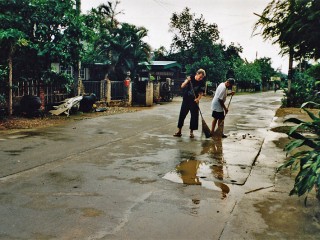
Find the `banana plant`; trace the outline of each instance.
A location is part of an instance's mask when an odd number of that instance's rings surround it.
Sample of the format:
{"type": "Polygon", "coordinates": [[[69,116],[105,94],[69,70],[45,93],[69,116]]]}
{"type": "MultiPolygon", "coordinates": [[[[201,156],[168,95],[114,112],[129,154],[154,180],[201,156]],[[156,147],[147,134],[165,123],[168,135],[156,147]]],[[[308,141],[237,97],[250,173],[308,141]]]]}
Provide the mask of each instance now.
{"type": "Polygon", "coordinates": [[[320,104],[313,102],[307,102],[301,105],[301,109],[307,113],[311,120],[306,122],[296,118],[290,118],[285,121],[297,124],[291,128],[289,132],[287,133],[289,137],[294,138],[284,147],[287,154],[288,160],[276,169],[279,171],[290,166],[291,172],[298,170],[293,188],[288,195],[296,195],[301,196],[307,193],[305,200],[305,204],[306,204],[308,193],[314,189],[316,189],[316,196],[320,201],[320,129],[320,110],[317,115],[316,115],[306,108],[307,105],[312,105],[319,108],[320,104]]]}

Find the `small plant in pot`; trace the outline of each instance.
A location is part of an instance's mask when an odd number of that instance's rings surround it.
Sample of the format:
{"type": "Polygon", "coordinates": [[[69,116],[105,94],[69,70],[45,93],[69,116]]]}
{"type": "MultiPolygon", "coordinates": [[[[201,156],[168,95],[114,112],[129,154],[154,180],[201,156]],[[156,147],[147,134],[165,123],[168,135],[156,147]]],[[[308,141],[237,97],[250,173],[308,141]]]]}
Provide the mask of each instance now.
{"type": "Polygon", "coordinates": [[[288,136],[293,138],[290,143],[287,144],[284,150],[287,152],[288,160],[277,169],[279,171],[282,169],[290,167],[291,171],[298,171],[295,180],[294,186],[289,195],[296,195],[301,196],[306,194],[305,203],[306,204],[308,193],[314,189],[316,190],[316,196],[320,201],[320,129],[320,110],[317,115],[316,115],[306,108],[307,105],[311,105],[315,107],[319,108],[320,104],[313,102],[307,102],[301,105],[301,109],[306,112],[311,119],[310,121],[304,121],[294,118],[287,119],[285,122],[291,122],[297,124],[290,129],[288,136]]]}

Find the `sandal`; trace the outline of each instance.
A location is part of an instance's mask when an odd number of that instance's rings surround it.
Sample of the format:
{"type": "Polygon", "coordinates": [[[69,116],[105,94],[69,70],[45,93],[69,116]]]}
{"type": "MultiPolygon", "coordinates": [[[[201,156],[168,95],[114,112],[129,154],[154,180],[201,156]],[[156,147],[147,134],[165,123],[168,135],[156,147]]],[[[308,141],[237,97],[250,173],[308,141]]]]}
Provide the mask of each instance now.
{"type": "Polygon", "coordinates": [[[194,138],[194,134],[192,133],[190,133],[190,138],[194,138]]]}
{"type": "Polygon", "coordinates": [[[175,137],[181,137],[183,135],[181,133],[177,132],[176,133],[172,135],[175,137]]]}

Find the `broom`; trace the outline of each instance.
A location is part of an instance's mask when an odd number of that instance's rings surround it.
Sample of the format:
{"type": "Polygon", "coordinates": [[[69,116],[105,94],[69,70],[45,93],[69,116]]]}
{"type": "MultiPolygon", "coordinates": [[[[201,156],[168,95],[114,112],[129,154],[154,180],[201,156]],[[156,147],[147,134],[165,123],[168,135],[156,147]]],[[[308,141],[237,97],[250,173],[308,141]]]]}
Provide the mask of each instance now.
{"type": "MultiPolygon", "coordinates": [[[[224,118],[218,125],[218,126],[216,130],[217,131],[214,131],[213,135],[216,136],[216,135],[221,136],[222,136],[223,132],[224,124],[224,118]]],[[[227,108],[228,110],[233,96],[234,95],[231,95],[227,108]]],[[[225,116],[226,118],[226,115],[225,116]]]]}
{"type": "MultiPolygon", "coordinates": [[[[210,138],[211,136],[211,131],[207,124],[206,123],[203,117],[202,113],[200,109],[199,104],[197,104],[201,117],[202,121],[202,131],[205,135],[206,138],[210,138]]],[[[193,87],[192,83],[190,80],[191,88],[193,93],[195,98],[196,98],[196,97],[193,87]]]]}

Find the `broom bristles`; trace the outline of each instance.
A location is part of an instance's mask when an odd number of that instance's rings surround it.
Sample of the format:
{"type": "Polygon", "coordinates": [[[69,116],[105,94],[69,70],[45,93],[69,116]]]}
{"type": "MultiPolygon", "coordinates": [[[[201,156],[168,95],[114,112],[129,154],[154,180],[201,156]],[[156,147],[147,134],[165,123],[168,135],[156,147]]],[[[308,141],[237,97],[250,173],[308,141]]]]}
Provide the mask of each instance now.
{"type": "Polygon", "coordinates": [[[207,124],[206,123],[204,119],[202,119],[202,130],[205,135],[206,138],[210,138],[211,136],[211,131],[207,124]]]}

